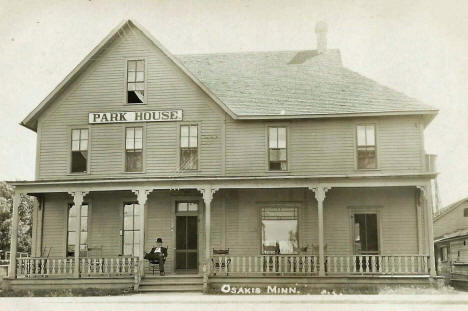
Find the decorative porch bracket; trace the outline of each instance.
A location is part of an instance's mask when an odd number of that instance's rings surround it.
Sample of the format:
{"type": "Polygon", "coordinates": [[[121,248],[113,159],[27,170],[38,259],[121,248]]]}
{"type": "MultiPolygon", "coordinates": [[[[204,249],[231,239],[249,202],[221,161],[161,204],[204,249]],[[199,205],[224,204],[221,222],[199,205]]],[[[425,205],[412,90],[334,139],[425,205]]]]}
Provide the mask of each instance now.
{"type": "Polygon", "coordinates": [[[144,273],[144,262],[145,238],[145,208],[148,197],[148,195],[155,189],[151,188],[140,188],[136,189],[131,190],[137,197],[140,213],[140,246],[138,254],[139,260],[139,270],[138,283],[144,273]]]}
{"type": "Polygon", "coordinates": [[[19,212],[19,207],[21,199],[21,193],[16,191],[13,194],[13,211],[11,227],[10,255],[9,278],[16,279],[16,269],[17,247],[18,234],[19,212]]]}
{"type": "Polygon", "coordinates": [[[80,277],[80,273],[79,269],[80,265],[80,257],[81,231],[81,209],[83,202],[84,198],[90,191],[74,191],[69,193],[73,198],[74,205],[76,210],[76,235],[74,255],[75,259],[74,275],[75,279],[80,277]]]}
{"type": "Polygon", "coordinates": [[[319,276],[325,276],[325,265],[324,244],[324,236],[323,213],[323,203],[326,197],[326,192],[332,188],[320,185],[315,185],[313,186],[309,186],[310,190],[314,191],[317,202],[318,212],[318,227],[319,249],[319,276]]]}
{"type": "Polygon", "coordinates": [[[204,289],[206,292],[208,284],[207,285],[209,270],[209,262],[211,255],[211,203],[213,199],[214,193],[220,188],[214,188],[208,185],[201,188],[196,189],[202,194],[205,206],[205,263],[203,267],[204,278],[203,283],[204,289]]]}
{"type": "Polygon", "coordinates": [[[425,208],[426,220],[427,240],[429,252],[429,257],[430,273],[431,277],[436,277],[435,262],[434,244],[433,231],[433,219],[432,198],[432,194],[430,182],[424,186],[416,186],[420,192],[420,197],[423,201],[423,204],[425,208]]]}

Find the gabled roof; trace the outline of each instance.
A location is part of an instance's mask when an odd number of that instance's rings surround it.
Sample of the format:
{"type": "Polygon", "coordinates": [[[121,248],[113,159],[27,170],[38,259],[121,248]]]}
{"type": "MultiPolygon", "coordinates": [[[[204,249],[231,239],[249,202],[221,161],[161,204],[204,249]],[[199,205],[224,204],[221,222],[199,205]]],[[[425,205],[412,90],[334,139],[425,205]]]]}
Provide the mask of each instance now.
{"type": "Polygon", "coordinates": [[[136,27],[150,40],[228,114],[235,119],[273,119],[392,115],[416,114],[427,115],[429,121],[436,114],[437,110],[401,93],[379,84],[342,66],[339,50],[330,50],[321,54],[314,50],[296,51],[203,54],[199,55],[180,55],[176,57],[166,49],[148,32],[134,21],[126,20],[119,25],[96,47],[65,78],[21,123],[25,127],[36,131],[38,117],[75,79],[109,43],[120,34],[124,27],[131,26],[136,27]]]}
{"type": "Polygon", "coordinates": [[[89,66],[93,59],[105,49],[116,37],[120,36],[126,26],[127,27],[132,26],[138,29],[177,66],[186,74],[210,97],[227,113],[233,117],[236,117],[229,108],[221,101],[204,85],[173,55],[157,40],[139,24],[131,20],[124,20],[106,36],[64,79],[27,117],[23,120],[20,124],[32,130],[37,131],[37,120],[39,116],[75,79],[82,72],[89,66]]]}
{"type": "Polygon", "coordinates": [[[465,237],[468,237],[468,229],[461,229],[448,233],[442,234],[441,236],[437,237],[435,237],[434,241],[435,243],[444,241],[449,240],[465,237]]]}
{"type": "Polygon", "coordinates": [[[437,110],[414,99],[365,77],[342,66],[339,50],[329,50],[321,55],[314,50],[292,51],[206,54],[198,55],[178,55],[188,69],[240,118],[303,117],[345,116],[359,114],[435,114],[437,110]]]}
{"type": "Polygon", "coordinates": [[[433,221],[435,222],[444,216],[450,213],[459,207],[459,206],[468,201],[468,197],[467,197],[453,203],[439,210],[438,212],[434,217],[433,221]]]}

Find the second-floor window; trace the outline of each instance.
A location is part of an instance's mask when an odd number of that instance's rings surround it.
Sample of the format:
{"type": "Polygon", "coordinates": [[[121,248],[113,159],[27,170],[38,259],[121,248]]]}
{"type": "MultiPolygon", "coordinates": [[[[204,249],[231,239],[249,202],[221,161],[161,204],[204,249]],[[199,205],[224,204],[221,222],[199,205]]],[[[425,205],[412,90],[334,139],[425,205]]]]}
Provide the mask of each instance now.
{"type": "Polygon", "coordinates": [[[373,169],[377,168],[376,140],[375,135],[375,125],[370,124],[366,125],[357,125],[357,169],[373,169]]]}
{"type": "Polygon", "coordinates": [[[126,128],[125,152],[126,162],[125,167],[127,172],[141,172],[143,169],[143,131],[142,127],[133,127],[129,128],[126,128]]]}
{"type": "Polygon", "coordinates": [[[145,88],[145,60],[127,60],[127,104],[144,104],[145,88]]]}
{"type": "Polygon", "coordinates": [[[269,150],[268,148],[269,156],[269,170],[280,171],[287,170],[287,154],[286,127],[269,127],[268,136],[269,134],[269,150]]]}
{"type": "Polygon", "coordinates": [[[181,125],[180,130],[180,170],[196,170],[198,167],[198,125],[181,125]]]}
{"type": "Polygon", "coordinates": [[[88,129],[72,129],[71,152],[71,173],[82,173],[87,171],[88,147],[88,129]]]}

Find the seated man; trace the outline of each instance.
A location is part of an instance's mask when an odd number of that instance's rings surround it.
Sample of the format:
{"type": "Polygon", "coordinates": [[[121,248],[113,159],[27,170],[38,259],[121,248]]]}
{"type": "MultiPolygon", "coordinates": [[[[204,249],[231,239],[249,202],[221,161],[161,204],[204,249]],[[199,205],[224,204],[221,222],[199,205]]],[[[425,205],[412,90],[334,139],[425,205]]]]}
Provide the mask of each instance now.
{"type": "Polygon", "coordinates": [[[159,264],[160,271],[160,275],[165,275],[164,268],[164,263],[167,256],[167,248],[163,247],[162,244],[163,242],[161,238],[157,238],[156,241],[156,245],[152,247],[152,248],[148,255],[148,259],[151,261],[157,260],[159,264]]]}

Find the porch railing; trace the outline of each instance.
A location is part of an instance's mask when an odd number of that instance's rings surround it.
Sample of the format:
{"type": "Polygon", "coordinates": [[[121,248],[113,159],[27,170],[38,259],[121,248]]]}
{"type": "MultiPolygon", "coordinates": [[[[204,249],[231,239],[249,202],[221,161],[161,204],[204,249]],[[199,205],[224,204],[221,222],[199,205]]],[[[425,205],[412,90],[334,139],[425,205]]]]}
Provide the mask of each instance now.
{"type": "Polygon", "coordinates": [[[233,256],[228,255],[224,256],[213,256],[211,262],[211,274],[250,274],[314,274],[318,273],[318,256],[308,255],[271,255],[249,256],[233,256]]]}
{"type": "MultiPolygon", "coordinates": [[[[224,256],[213,256],[211,262],[211,267],[210,271],[211,275],[233,275],[237,274],[258,275],[317,275],[319,270],[319,261],[318,256],[312,255],[271,255],[249,256],[234,256],[226,255],[224,256]]],[[[428,275],[429,271],[428,256],[420,255],[359,255],[351,256],[327,255],[325,258],[325,275],[332,275],[428,275]]]]}
{"type": "Polygon", "coordinates": [[[338,256],[328,255],[326,258],[326,273],[331,274],[379,274],[402,275],[425,275],[429,274],[428,256],[416,255],[367,255],[345,256],[338,256]]]}
{"type": "MultiPolygon", "coordinates": [[[[79,266],[80,272],[79,276],[82,278],[107,277],[126,277],[133,276],[137,273],[138,257],[107,257],[97,258],[87,257],[79,259],[79,266]]],[[[47,258],[17,258],[17,278],[27,277],[31,278],[52,277],[65,277],[70,278],[75,276],[75,258],[47,258]]]]}

